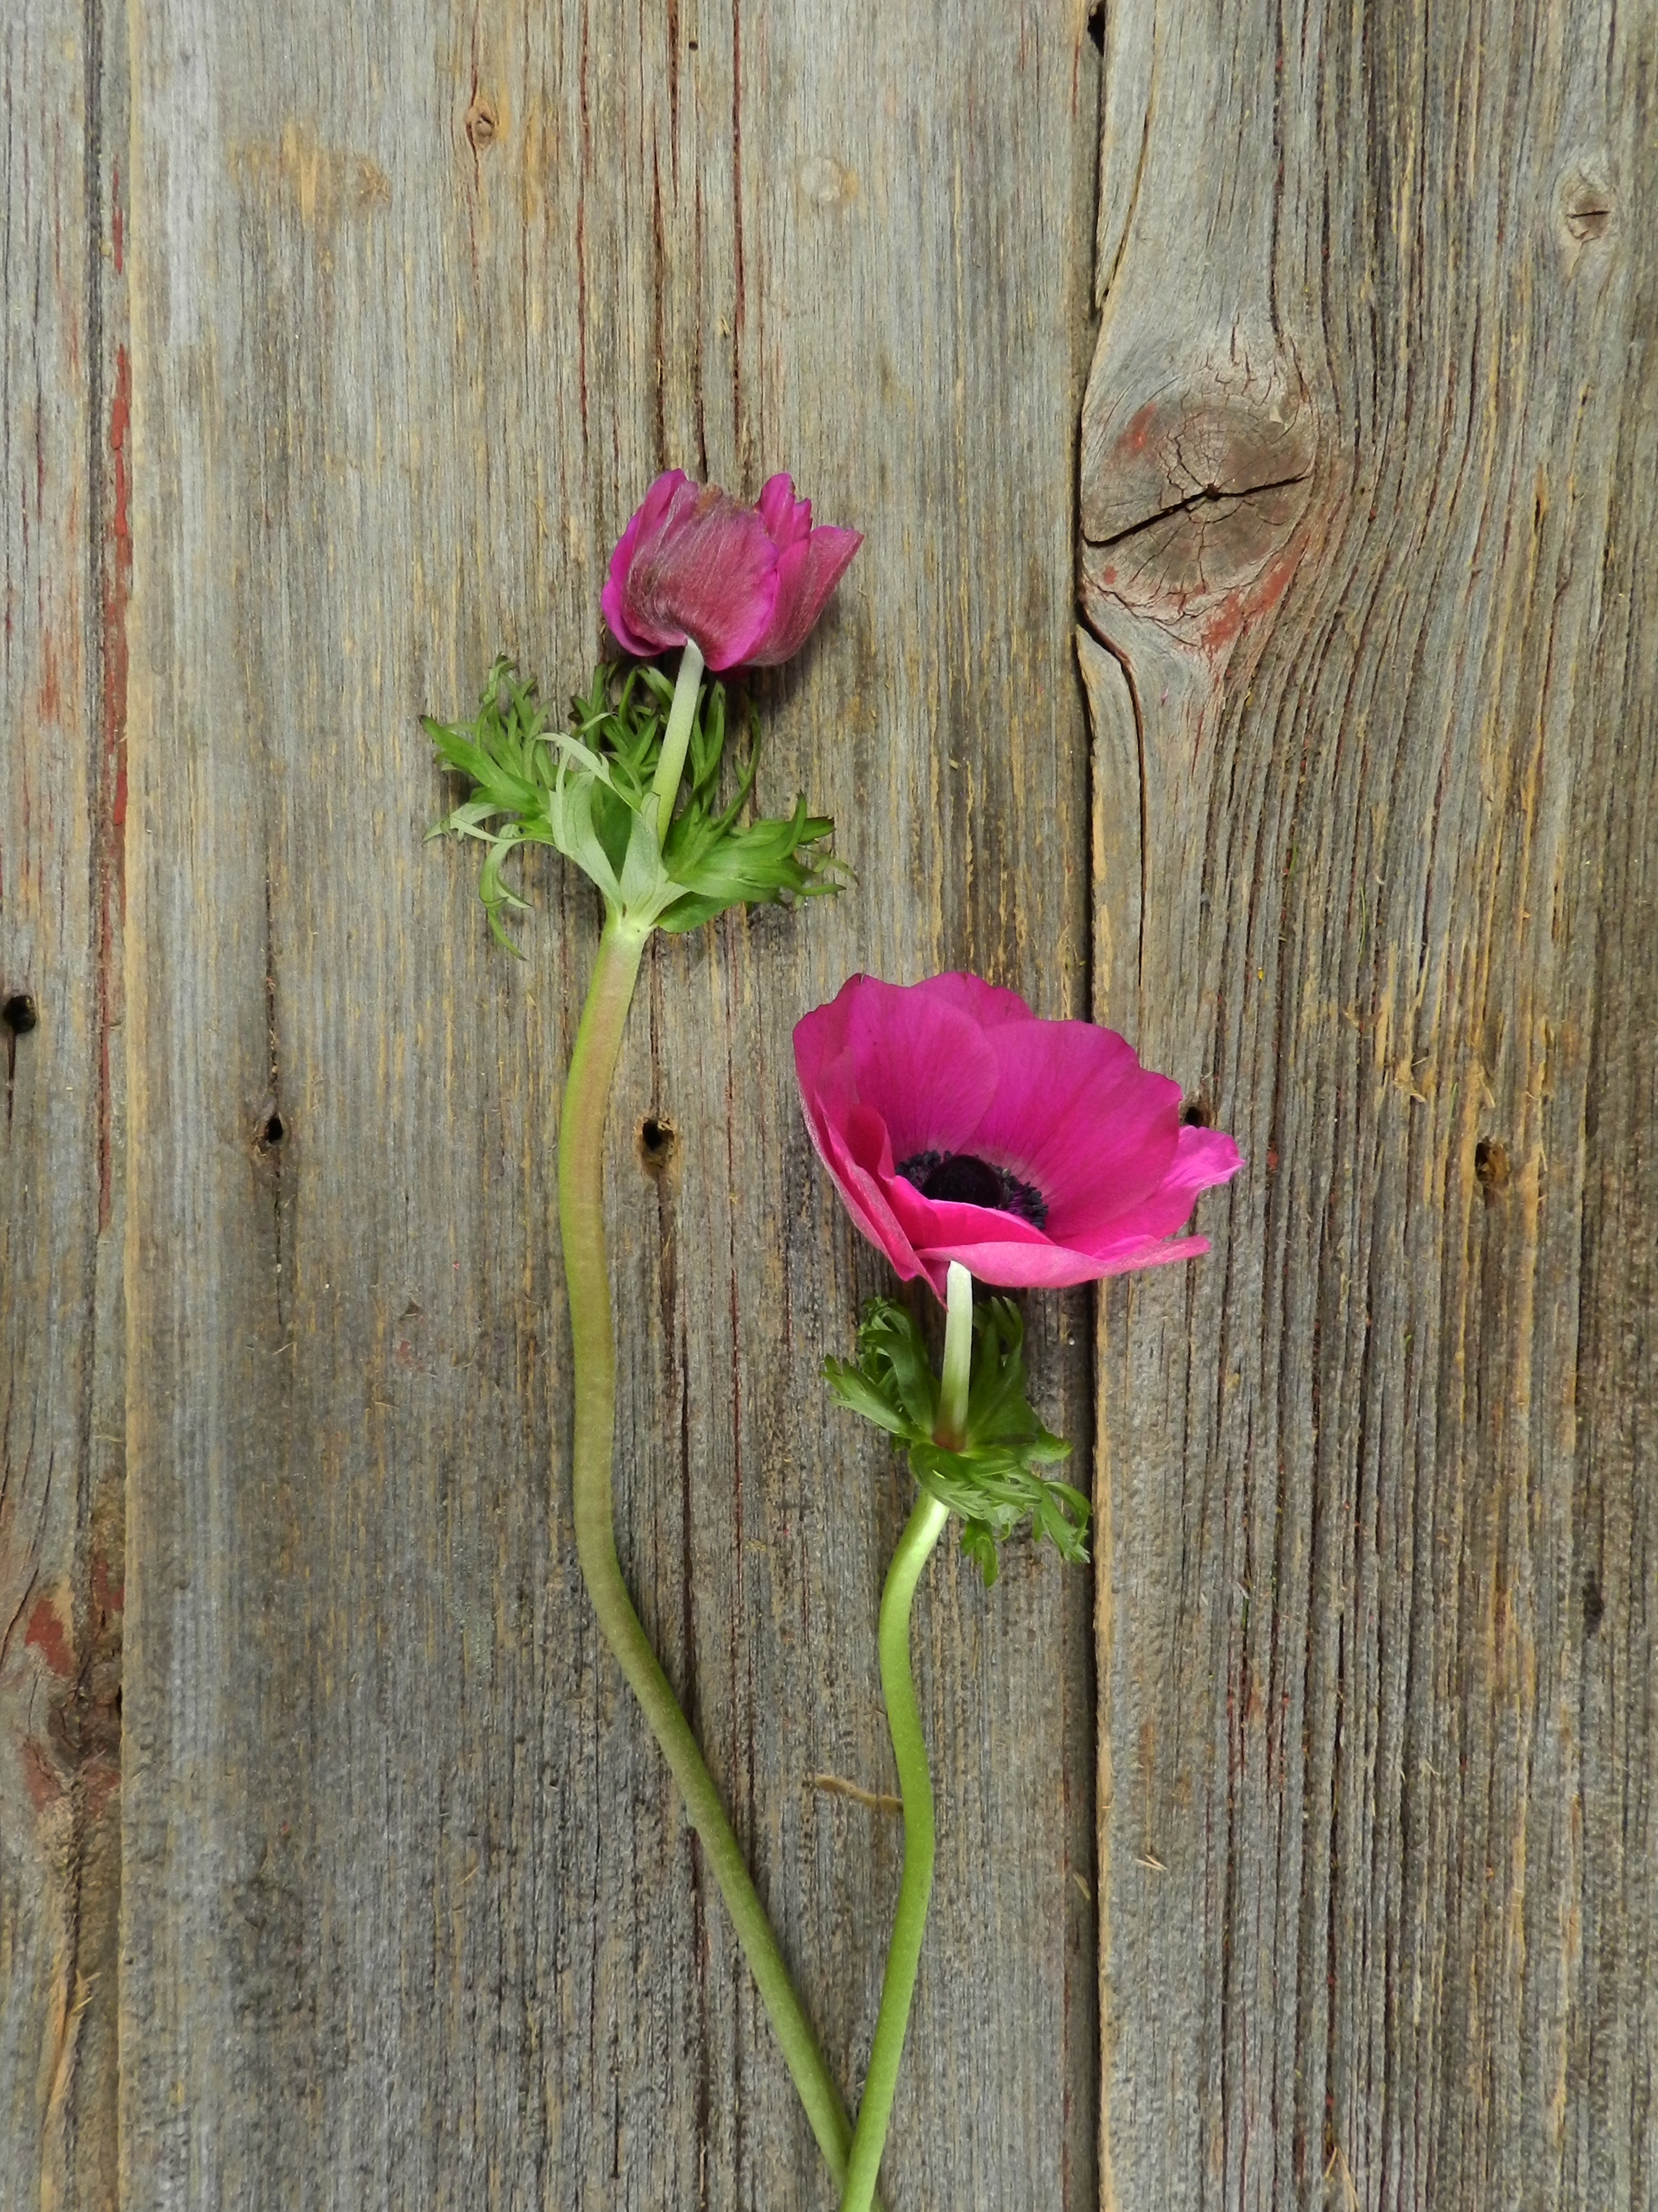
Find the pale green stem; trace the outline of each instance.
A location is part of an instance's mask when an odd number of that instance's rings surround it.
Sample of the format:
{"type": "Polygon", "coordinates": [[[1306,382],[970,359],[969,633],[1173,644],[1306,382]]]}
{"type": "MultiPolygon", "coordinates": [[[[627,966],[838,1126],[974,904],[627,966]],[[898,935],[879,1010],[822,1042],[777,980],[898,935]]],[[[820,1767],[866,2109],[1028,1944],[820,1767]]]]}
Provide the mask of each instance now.
{"type": "Polygon", "coordinates": [[[966,1266],[951,1261],[947,1274],[946,1330],[941,1384],[939,1415],[933,1442],[946,1449],[959,1449],[966,1437],[971,1362],[973,1279],[966,1266]]]}
{"type": "Polygon", "coordinates": [[[697,644],[689,639],[683,647],[662,748],[652,789],[659,802],[656,825],[659,842],[665,843],[669,825],[678,792],[694,718],[704,658],[697,644]]]}
{"type": "Polygon", "coordinates": [[[615,1540],[612,1495],[616,1353],[603,1214],[603,1148],[604,1127],[622,1035],[649,928],[611,915],[606,921],[569,1068],[558,1147],[560,1215],[573,1344],[575,1403],[573,1473],[575,1534],[584,1578],[600,1626],[644,1711],[681,1792],[689,1820],[737,1928],[740,1942],[816,2136],[838,2187],[844,2181],[852,2130],[847,2111],[790,1979],[789,1973],[699,1747],[635,1610],[621,1571],[615,1540]]]}
{"type": "MultiPolygon", "coordinates": [[[[905,1527],[887,1577],[880,1613],[878,1646],[882,1681],[903,1808],[904,1862],[880,2008],[840,2212],[870,2212],[877,2184],[919,1966],[932,1886],[935,1851],[934,1802],[910,1663],[910,1613],[919,1577],[946,1526],[947,1509],[924,1492],[905,1527]]],[[[936,1443],[952,1449],[964,1440],[971,1353],[972,1278],[965,1267],[951,1262],[947,1282],[946,1339],[936,1443]]]]}

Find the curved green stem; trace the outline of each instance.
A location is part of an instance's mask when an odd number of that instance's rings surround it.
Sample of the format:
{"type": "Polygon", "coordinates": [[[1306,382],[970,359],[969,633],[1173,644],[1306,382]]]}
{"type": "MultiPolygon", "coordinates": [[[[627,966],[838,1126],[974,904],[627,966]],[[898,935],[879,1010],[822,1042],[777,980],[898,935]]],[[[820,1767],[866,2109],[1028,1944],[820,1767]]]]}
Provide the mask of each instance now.
{"type": "Polygon", "coordinates": [[[817,2043],[701,1753],[634,1607],[621,1571],[615,1540],[612,1495],[616,1353],[603,1214],[603,1139],[622,1034],[649,929],[611,915],[607,921],[569,1068],[558,1147],[560,1216],[574,1351],[575,1395],[573,1476],[576,1546],[594,1612],[665,1754],[721,1893],[812,2127],[838,2186],[844,2179],[852,2130],[846,2107],[817,2043]]]}
{"type": "MultiPolygon", "coordinates": [[[[949,1510],[928,1493],[919,1498],[897,1547],[884,1588],[879,1620],[879,1668],[904,1811],[904,1865],[878,2015],[840,2212],[869,2212],[875,2191],[914,1993],[932,1887],[935,1852],[934,1804],[926,1753],[910,1666],[910,1624],[914,1595],[921,1572],[944,1531],[949,1510]]],[[[946,1339],[936,1442],[958,1445],[965,1433],[971,1350],[972,1279],[966,1267],[951,1262],[948,1276],[946,1339]]]]}

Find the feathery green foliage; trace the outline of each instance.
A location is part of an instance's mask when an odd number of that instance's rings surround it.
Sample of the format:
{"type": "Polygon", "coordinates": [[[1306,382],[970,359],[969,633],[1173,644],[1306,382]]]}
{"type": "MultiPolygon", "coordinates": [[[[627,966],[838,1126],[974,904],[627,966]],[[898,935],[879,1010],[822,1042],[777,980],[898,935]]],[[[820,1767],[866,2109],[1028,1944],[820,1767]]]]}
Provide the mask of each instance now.
{"type": "Polygon", "coordinates": [[[963,1522],[962,1548],[979,1565],[987,1586],[998,1577],[999,1546],[1028,1522],[1035,1536],[1048,1538],[1066,1560],[1084,1561],[1089,1504],[1082,1492],[1041,1471],[1068,1459],[1072,1447],[1047,1431],[1028,1401],[1021,1317],[1011,1299],[992,1297],[978,1300],[973,1314],[974,1343],[965,1436],[960,1449],[947,1449],[933,1441],[939,1414],[939,1385],[915,1318],[896,1299],[877,1297],[864,1308],[856,1362],[825,1361],[825,1376],[840,1402],[907,1443],[911,1470],[920,1484],[963,1522]]]}
{"type": "Polygon", "coordinates": [[[573,700],[570,729],[553,730],[536,685],[503,656],[493,665],[473,722],[452,726],[422,718],[445,766],[468,779],[472,793],[428,834],[472,837],[487,847],[477,889],[494,937],[518,953],[503,924],[507,909],[529,907],[503,878],[504,865],[522,845],[552,845],[586,872],[618,915],[675,933],[694,928],[732,906],[814,896],[837,888],[828,818],[810,814],[801,799],[788,817],[741,819],[752,793],[758,758],[758,717],[750,705],[745,716],[746,753],[726,771],[731,718],[726,685],[706,679],[699,690],[677,807],[663,838],[653,787],[675,687],[656,664],[598,663],[586,694],[573,700]]]}

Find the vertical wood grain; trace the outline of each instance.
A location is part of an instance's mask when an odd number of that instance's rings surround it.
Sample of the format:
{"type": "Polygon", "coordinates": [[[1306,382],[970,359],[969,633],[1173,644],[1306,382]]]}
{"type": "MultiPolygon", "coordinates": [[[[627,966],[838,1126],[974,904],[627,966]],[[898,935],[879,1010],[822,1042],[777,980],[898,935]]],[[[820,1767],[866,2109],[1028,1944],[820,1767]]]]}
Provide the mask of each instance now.
{"type": "Polygon", "coordinates": [[[114,2201],[122,1546],[122,880],[129,372],[122,233],[125,53],[110,54],[104,12],[94,5],[68,21],[14,10],[0,34],[0,280],[4,302],[0,350],[0,2207],[57,2208],[114,2201]]]}
{"type": "MultiPolygon", "coordinates": [[[[838,1213],[800,1128],[787,1040],[794,1019],[859,966],[899,979],[970,963],[1058,1015],[1087,1002],[1087,744],[1072,658],[1072,454],[1087,341],[1097,70],[1080,11],[971,5],[943,39],[932,15],[816,9],[287,9],[160,0],[134,14],[137,567],[131,1056],[134,1150],[122,2162],[131,2205],[826,2205],[829,2188],[661,1768],[587,1617],[567,1511],[567,1339],[552,1216],[556,1103],[598,929],[591,894],[534,863],[521,968],[489,945],[464,854],[420,843],[446,798],[414,717],[465,709],[502,643],[561,691],[586,675],[607,550],[654,471],[675,463],[752,495],[773,468],[869,540],[817,642],[764,687],[767,795],[833,811],[857,881],[834,907],[739,919],[653,952],[627,1043],[608,1154],[622,1340],[617,1493],[625,1568],[720,1777],[835,2064],[854,2088],[866,2054],[900,1855],[896,1826],[813,1778],[890,1787],[872,1643],[879,1580],[906,1506],[894,1457],[829,1407],[817,1371],[882,1274],[838,1213]],[[675,1133],[647,1175],[634,1139],[647,1114],[675,1133]]],[[[938,1893],[887,2175],[894,2204],[1095,2202],[1092,1669],[1087,1580],[1029,1555],[987,1596],[952,1553],[932,1574],[917,1640],[943,1813],[938,1893]]],[[[1032,1308],[1043,1411],[1082,1442],[1090,1398],[1082,1303],[1032,1308]]]]}
{"type": "Polygon", "coordinates": [[[1102,1305],[1100,1487],[1114,1522],[1110,1576],[1102,1577],[1106,2202],[1122,2206],[1647,2206],[1658,2183],[1654,1691],[1658,1563],[1643,1453],[1655,1405],[1654,1299],[1658,598],[1653,587],[1658,35],[1649,13],[1601,9],[1220,8],[1175,0],[1109,11],[1102,323],[1083,423],[1084,670],[1096,706],[1097,985],[1249,1155],[1250,1170],[1207,1215],[1220,1233],[1210,1262],[1115,1287],[1102,1305]]]}

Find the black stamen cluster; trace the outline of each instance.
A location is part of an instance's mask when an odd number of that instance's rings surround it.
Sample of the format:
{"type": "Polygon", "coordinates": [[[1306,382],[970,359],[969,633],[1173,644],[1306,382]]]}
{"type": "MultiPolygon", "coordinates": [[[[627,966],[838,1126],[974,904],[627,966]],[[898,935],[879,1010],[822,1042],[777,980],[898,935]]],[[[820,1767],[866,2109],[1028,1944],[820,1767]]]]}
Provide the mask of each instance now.
{"type": "Polygon", "coordinates": [[[1045,1228],[1048,1206],[1038,1189],[975,1155],[926,1150],[898,1164],[896,1170],[926,1197],[935,1200],[971,1204],[1011,1213],[1039,1229],[1045,1228]]]}

